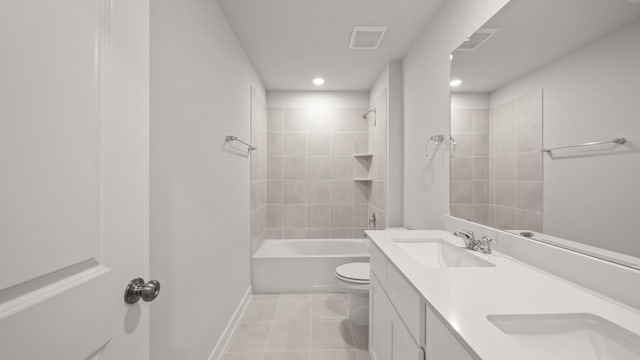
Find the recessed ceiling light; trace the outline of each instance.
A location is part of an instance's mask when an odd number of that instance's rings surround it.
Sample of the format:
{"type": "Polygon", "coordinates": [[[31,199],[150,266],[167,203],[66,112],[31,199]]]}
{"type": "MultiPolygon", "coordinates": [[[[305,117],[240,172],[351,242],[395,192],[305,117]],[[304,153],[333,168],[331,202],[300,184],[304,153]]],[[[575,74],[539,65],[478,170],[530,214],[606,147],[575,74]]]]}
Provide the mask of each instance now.
{"type": "Polygon", "coordinates": [[[460,85],[461,85],[462,81],[463,80],[455,79],[450,81],[450,86],[452,87],[456,87],[460,85]]]}
{"type": "Polygon", "coordinates": [[[322,78],[318,77],[318,78],[313,79],[313,84],[317,85],[315,86],[320,86],[324,84],[325,80],[322,78]]]}

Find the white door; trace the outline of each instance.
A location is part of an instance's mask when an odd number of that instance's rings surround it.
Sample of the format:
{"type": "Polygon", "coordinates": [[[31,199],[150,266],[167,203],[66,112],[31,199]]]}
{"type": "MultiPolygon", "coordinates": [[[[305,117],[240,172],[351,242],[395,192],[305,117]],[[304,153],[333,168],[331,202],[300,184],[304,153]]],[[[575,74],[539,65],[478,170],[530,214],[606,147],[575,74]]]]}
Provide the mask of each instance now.
{"type": "Polygon", "coordinates": [[[124,287],[133,277],[148,277],[148,83],[149,13],[147,0],[1,0],[0,5],[0,360],[39,359],[71,360],[78,359],[148,359],[148,308],[152,303],[124,304],[124,287]]]}

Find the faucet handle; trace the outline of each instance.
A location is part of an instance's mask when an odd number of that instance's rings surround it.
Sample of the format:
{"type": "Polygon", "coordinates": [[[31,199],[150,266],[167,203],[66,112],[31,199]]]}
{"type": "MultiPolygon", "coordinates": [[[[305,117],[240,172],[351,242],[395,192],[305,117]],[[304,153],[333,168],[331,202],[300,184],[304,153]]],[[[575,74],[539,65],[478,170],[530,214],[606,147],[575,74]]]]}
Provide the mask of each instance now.
{"type": "Polygon", "coordinates": [[[491,254],[492,252],[492,243],[494,244],[497,242],[491,237],[484,236],[480,239],[479,244],[479,248],[483,253],[487,254],[491,254]]]}

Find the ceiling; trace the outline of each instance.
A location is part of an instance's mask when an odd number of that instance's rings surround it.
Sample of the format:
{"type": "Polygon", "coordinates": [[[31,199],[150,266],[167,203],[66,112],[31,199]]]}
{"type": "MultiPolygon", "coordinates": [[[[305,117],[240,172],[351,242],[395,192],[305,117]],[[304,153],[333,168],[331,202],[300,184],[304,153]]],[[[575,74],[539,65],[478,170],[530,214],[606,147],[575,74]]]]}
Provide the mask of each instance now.
{"type": "Polygon", "coordinates": [[[402,58],[440,6],[445,0],[231,0],[217,0],[247,52],[267,90],[368,91],[388,61],[402,58]],[[380,47],[375,50],[353,50],[348,47],[353,26],[388,26],[387,31],[380,47]],[[324,86],[316,87],[311,82],[313,78],[319,76],[326,79],[324,86]]]}
{"type": "Polygon", "coordinates": [[[610,33],[634,22],[640,20],[640,4],[622,0],[513,0],[483,26],[483,28],[494,28],[499,30],[475,51],[455,51],[452,66],[452,78],[464,80],[461,86],[454,88],[454,92],[490,92],[536,69],[610,33]]]}

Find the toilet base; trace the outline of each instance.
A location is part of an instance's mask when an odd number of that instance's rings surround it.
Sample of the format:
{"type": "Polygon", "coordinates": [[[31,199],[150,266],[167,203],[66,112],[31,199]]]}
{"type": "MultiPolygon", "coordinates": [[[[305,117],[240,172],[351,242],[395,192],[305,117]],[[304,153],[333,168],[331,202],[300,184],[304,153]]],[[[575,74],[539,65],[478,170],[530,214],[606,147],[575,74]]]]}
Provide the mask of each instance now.
{"type": "Polygon", "coordinates": [[[362,326],[368,326],[369,322],[369,292],[349,292],[350,298],[350,304],[348,314],[350,321],[357,325],[362,326]]]}

